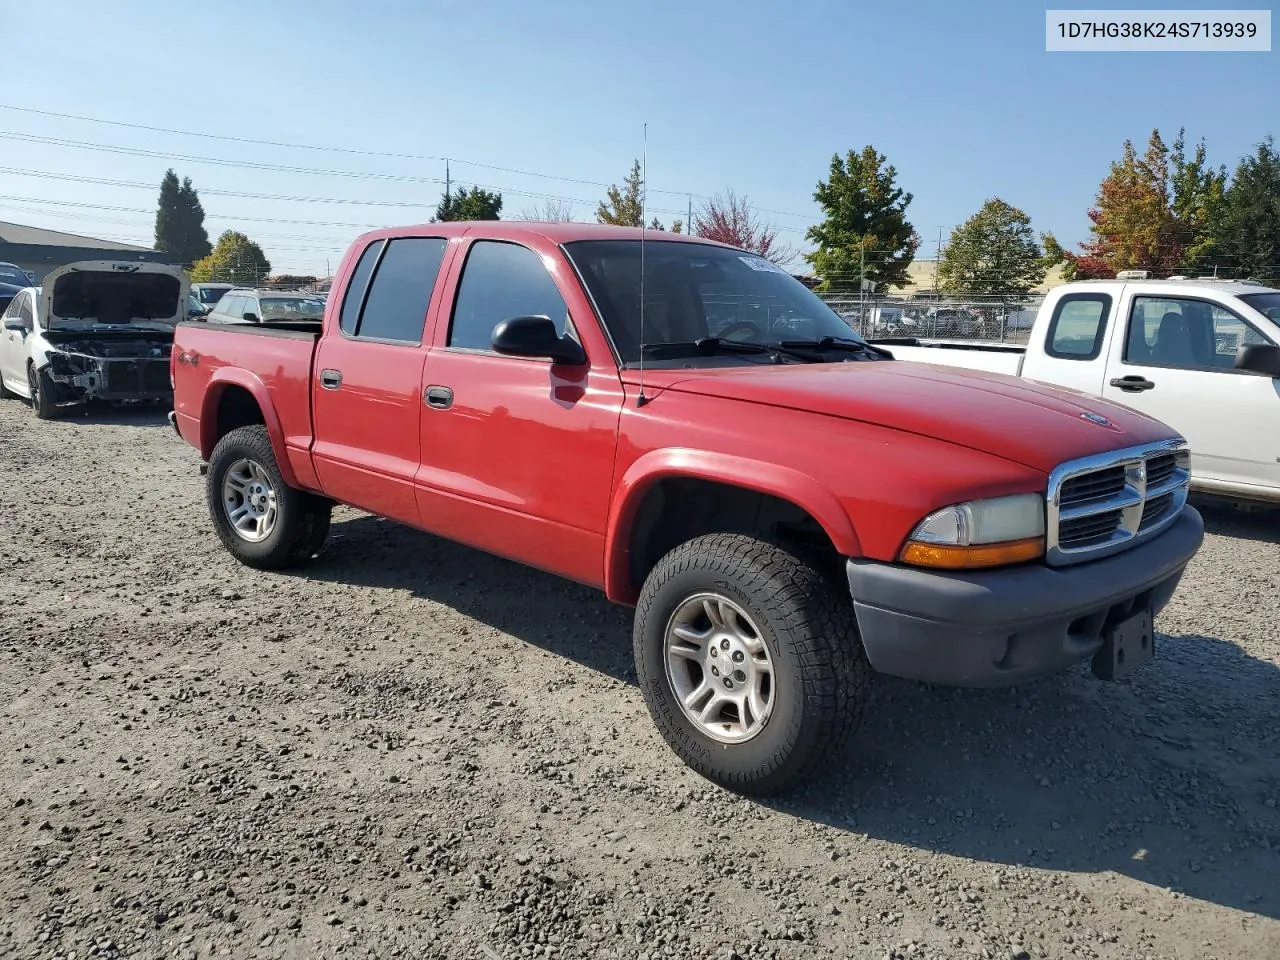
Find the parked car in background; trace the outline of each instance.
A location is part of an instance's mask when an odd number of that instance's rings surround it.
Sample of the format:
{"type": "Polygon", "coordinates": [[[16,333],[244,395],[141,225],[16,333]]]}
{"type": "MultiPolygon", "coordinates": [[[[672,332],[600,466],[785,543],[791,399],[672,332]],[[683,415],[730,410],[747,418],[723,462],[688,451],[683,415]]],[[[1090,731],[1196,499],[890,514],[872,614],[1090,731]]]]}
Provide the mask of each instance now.
{"type": "MultiPolygon", "coordinates": [[[[803,284],[766,259],[708,240],[614,226],[484,221],[385,229],[360,236],[344,257],[322,322],[183,323],[174,335],[172,422],[207,463],[205,502],[213,531],[237,561],[267,570],[305,563],[326,543],[334,502],[351,505],[602,590],[611,601],[634,607],[633,646],[640,691],[664,739],[688,765],[720,784],[749,793],[774,793],[832,765],[842,740],[866,710],[871,672],[967,687],[1018,684],[1090,660],[1102,679],[1121,678],[1155,654],[1154,623],[1203,540],[1203,520],[1186,502],[1186,449],[1175,429],[1115,404],[1012,378],[903,362],[865,341],[803,284]]],[[[473,643],[477,669],[502,669],[504,653],[473,643]]],[[[231,313],[266,310],[232,293],[231,313]]]]}
{"type": "Polygon", "coordinates": [[[36,415],[44,420],[55,416],[59,410],[95,401],[111,402],[168,401],[172,395],[168,362],[175,324],[185,319],[187,279],[179,267],[137,262],[87,261],[68,265],[51,272],[40,287],[20,289],[4,311],[0,339],[0,397],[18,396],[30,400],[36,415]]]}
{"type": "Polygon", "coordinates": [[[202,319],[209,313],[212,308],[202,303],[194,291],[188,293],[186,303],[186,313],[187,319],[202,319]]]}
{"type": "Polygon", "coordinates": [[[224,294],[228,291],[234,289],[236,285],[232,283],[197,282],[190,285],[190,290],[207,312],[211,311],[224,294]]]}
{"type": "Polygon", "coordinates": [[[276,321],[308,321],[317,322],[322,318],[325,306],[324,301],[303,293],[245,288],[229,290],[205,318],[208,322],[227,323],[257,323],[265,320],[276,321]]]}
{"type": "Polygon", "coordinates": [[[26,288],[27,285],[20,285],[5,283],[0,283],[0,312],[4,311],[17,293],[26,288]]]}
{"type": "Polygon", "coordinates": [[[1121,277],[1115,279],[1072,282],[1052,289],[1036,314],[1026,347],[918,339],[877,339],[900,359],[992,371],[1070,388],[1119,403],[1167,423],[1188,439],[1191,453],[1191,485],[1195,491],[1245,502],[1280,502],[1280,290],[1252,282],[1121,277]]]}
{"type": "Polygon", "coordinates": [[[33,280],[30,274],[17,265],[9,262],[0,262],[0,283],[20,287],[32,286],[33,280]]]}

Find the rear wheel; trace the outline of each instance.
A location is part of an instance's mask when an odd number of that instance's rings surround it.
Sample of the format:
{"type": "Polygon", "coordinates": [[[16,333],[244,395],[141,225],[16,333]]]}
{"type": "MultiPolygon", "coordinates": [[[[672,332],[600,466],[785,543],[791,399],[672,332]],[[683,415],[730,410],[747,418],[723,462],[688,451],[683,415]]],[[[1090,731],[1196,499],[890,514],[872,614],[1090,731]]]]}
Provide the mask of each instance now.
{"type": "Polygon", "coordinates": [[[54,385],[46,370],[42,369],[37,370],[33,363],[29,363],[27,368],[28,384],[32,409],[38,419],[52,419],[56,414],[56,408],[53,403],[54,385]]]}
{"type": "Polygon", "coordinates": [[[738,534],[715,534],[696,538],[667,553],[646,579],[637,607],[634,634],[636,666],[643,697],[667,744],[694,770],[727,788],[758,795],[776,794],[800,784],[838,756],[839,748],[859,720],[869,692],[870,667],[861,648],[850,600],[812,563],[785,546],[738,534]]]}
{"type": "Polygon", "coordinates": [[[250,425],[229,432],[216,444],[208,465],[206,493],[213,524],[223,545],[242,563],[260,569],[279,569],[307,561],[321,550],[329,534],[331,502],[288,486],[284,481],[264,425],[250,425]]]}

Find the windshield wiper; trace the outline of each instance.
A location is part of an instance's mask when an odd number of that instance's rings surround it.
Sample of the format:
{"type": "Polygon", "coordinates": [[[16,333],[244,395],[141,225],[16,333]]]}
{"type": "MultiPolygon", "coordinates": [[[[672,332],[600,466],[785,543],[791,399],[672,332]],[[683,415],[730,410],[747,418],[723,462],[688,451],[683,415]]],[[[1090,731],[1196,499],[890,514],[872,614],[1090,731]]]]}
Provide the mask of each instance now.
{"type": "Polygon", "coordinates": [[[790,350],[785,345],[756,343],[713,337],[707,337],[691,341],[679,341],[643,344],[641,348],[645,354],[668,353],[669,358],[692,356],[709,356],[717,354],[767,355],[777,356],[781,354],[807,362],[819,362],[812,356],[790,350]]]}
{"type": "Polygon", "coordinates": [[[815,340],[792,340],[780,341],[779,346],[792,350],[809,349],[822,351],[827,350],[852,353],[871,354],[893,360],[892,352],[865,342],[850,339],[825,336],[815,340]]]}

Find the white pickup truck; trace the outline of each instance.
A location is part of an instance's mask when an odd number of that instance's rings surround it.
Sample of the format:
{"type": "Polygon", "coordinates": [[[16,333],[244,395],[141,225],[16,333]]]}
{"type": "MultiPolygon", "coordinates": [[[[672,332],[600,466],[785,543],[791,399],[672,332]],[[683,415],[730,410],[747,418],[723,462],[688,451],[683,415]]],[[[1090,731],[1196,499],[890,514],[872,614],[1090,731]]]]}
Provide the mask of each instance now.
{"type": "Polygon", "coordinates": [[[1193,490],[1238,501],[1280,503],[1280,290],[1249,282],[1175,278],[1157,280],[1120,275],[1115,279],[1071,282],[1050,290],[1035,319],[1027,346],[889,337],[871,341],[891,350],[897,359],[986,370],[1049,383],[1119,402],[1172,426],[1190,442],[1193,490]]]}

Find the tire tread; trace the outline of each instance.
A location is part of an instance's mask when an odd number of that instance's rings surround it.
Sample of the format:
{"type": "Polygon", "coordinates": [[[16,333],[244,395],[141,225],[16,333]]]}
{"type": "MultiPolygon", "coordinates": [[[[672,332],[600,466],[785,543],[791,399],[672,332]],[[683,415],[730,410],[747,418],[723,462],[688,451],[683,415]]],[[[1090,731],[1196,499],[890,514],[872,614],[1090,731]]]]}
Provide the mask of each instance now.
{"type": "MultiPolygon", "coordinates": [[[[662,587],[675,577],[695,570],[713,578],[722,577],[757,598],[776,638],[799,662],[805,709],[797,713],[785,740],[786,749],[749,773],[721,770],[684,752],[660,709],[650,702],[650,710],[666,742],[698,773],[725,786],[759,794],[776,793],[811,779],[843,746],[859,724],[870,693],[871,671],[861,647],[851,602],[839,593],[819,567],[788,545],[739,533],[718,533],[697,537],[673,549],[651,570],[637,603],[634,638],[637,670],[643,669],[644,626],[655,613],[654,607],[662,587]]],[[[648,703],[651,694],[641,673],[642,691],[648,703]]]]}

